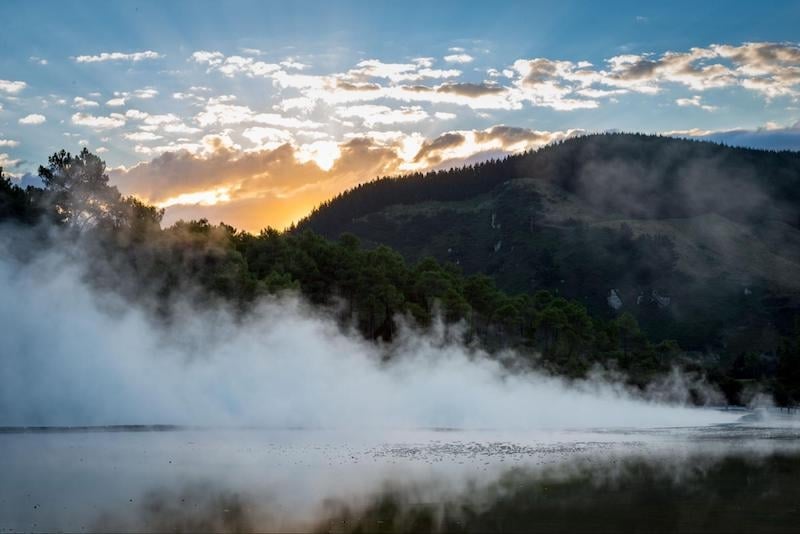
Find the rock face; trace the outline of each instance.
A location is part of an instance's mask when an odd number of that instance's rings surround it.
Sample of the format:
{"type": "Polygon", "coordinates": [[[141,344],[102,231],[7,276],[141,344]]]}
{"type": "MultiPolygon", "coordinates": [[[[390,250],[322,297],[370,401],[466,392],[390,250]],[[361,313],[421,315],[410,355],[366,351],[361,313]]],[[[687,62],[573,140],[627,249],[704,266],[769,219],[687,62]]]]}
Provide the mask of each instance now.
{"type": "Polygon", "coordinates": [[[621,298],[620,298],[616,289],[611,289],[607,298],[608,305],[615,311],[619,310],[623,305],[621,298]]]}

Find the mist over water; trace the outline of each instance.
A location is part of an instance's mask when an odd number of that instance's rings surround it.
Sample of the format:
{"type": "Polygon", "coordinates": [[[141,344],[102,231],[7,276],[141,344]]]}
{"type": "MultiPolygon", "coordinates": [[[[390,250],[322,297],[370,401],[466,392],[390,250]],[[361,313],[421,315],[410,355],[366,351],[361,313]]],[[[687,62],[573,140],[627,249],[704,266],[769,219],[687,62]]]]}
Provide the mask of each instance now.
{"type": "Polygon", "coordinates": [[[767,524],[761,509],[781,511],[773,531],[790,531],[797,519],[794,478],[800,471],[796,426],[737,425],[741,413],[676,405],[675,399],[688,398],[686,377],[675,372],[642,393],[600,376],[573,383],[527,369],[513,352],[491,355],[460,341],[459,330],[438,324],[426,332],[405,324],[392,344],[375,344],[342,326],[333,314],[290,294],[263,298],[250,312],[237,312],[220,303],[198,304],[190,289],[159,314],[143,288],[140,299],[126,299],[137,287],[118,288],[108,282],[127,283],[123,275],[98,280],[95,273],[109,271],[83,242],[21,254],[0,232],[0,378],[0,531],[226,532],[471,531],[563,531],[566,524],[585,531],[662,529],[695,532],[712,523],[744,531],[767,524]],[[60,428],[42,432],[17,427],[41,426],[62,427],[156,424],[184,426],[159,432],[127,428],[104,431],[60,428]],[[629,506],[645,495],[640,514],[629,506]]]}
{"type": "Polygon", "coordinates": [[[252,313],[238,316],[219,306],[194,308],[188,299],[175,302],[167,323],[143,307],[126,301],[112,291],[96,291],[85,279],[87,258],[80,253],[51,250],[22,263],[4,252],[0,261],[0,323],[3,327],[0,367],[0,426],[158,424],[324,428],[337,429],[420,428],[430,427],[509,429],[694,426],[734,420],[735,416],[715,411],[665,405],[641,399],[619,386],[599,379],[573,383],[531,372],[511,372],[496,359],[463,344],[443,326],[424,333],[406,326],[391,346],[377,346],[341,329],[334,319],[291,296],[265,298],[252,313]]]}

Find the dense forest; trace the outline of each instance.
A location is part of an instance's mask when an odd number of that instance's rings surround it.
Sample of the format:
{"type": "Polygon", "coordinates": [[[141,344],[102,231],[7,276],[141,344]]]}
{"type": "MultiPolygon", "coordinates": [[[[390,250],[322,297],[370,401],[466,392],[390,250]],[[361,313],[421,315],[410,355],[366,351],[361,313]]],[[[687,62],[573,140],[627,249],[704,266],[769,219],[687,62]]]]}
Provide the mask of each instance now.
{"type": "MultiPolygon", "coordinates": [[[[365,338],[388,343],[396,336],[402,320],[424,329],[438,320],[462,325],[466,342],[480,345],[492,353],[513,348],[527,365],[575,379],[599,368],[620,373],[630,384],[643,388],[676,367],[698,375],[704,374],[723,391],[731,404],[747,401],[745,393],[759,388],[772,392],[780,405],[794,405],[800,398],[800,326],[782,338],[773,366],[744,356],[730,360],[702,357],[684,352],[674,340],[648,338],[633,315],[625,312],[609,316],[591,314],[583,303],[553,291],[509,292],[500,290],[491,277],[478,273],[464,274],[459,266],[427,257],[411,262],[387,246],[362,246],[351,233],[329,240],[308,228],[283,232],[268,228],[255,235],[222,224],[214,225],[205,220],[183,221],[162,229],[163,212],[132,197],[124,197],[108,181],[103,160],[85,150],[76,155],[58,151],[38,170],[44,187],[22,189],[0,175],[0,218],[6,234],[25,234],[24,242],[10,249],[25,256],[57,244],[74,244],[78,255],[91,257],[85,278],[101,290],[114,291],[147,307],[168,322],[173,297],[189,295],[198,305],[227,305],[241,313],[248,314],[261,296],[288,291],[298,293],[310,302],[334,314],[344,326],[354,326],[365,338]]],[[[453,172],[474,176],[473,187],[486,187],[479,166],[453,172]]],[[[464,187],[448,187],[448,173],[437,186],[443,195],[464,195],[464,187]]],[[[527,154],[499,162],[500,168],[511,168],[527,154]]],[[[433,183],[440,181],[433,175],[409,179],[433,183]]],[[[646,246],[659,248],[658,238],[643,238],[646,246]]],[[[487,180],[502,180],[500,172],[487,180]]]]}
{"type": "Polygon", "coordinates": [[[768,213],[779,213],[782,219],[795,226],[800,226],[800,153],[792,151],[765,151],[655,135],[606,133],[572,138],[500,159],[492,159],[469,166],[406,175],[399,180],[394,177],[381,177],[344,192],[317,207],[297,225],[300,229],[310,229],[324,233],[339,233],[354,219],[396,204],[412,204],[429,201],[456,201],[469,199],[491,191],[501,184],[522,178],[547,179],[566,191],[577,195],[596,207],[633,216],[654,218],[685,217],[711,207],[737,219],[747,218],[757,221],[768,213]],[[725,196],[720,194],[736,192],[743,196],[725,196]]]}
{"type": "Polygon", "coordinates": [[[712,368],[732,371],[740,385],[776,376],[786,340],[794,337],[800,306],[800,153],[755,150],[712,143],[639,134],[602,134],[568,139],[534,151],[464,167],[368,182],[322,204],[297,226],[296,231],[314,230],[331,239],[345,232],[355,234],[367,248],[386,244],[413,264],[426,256],[457,264],[465,274],[487,274],[505,293],[534,293],[545,290],[582,304],[595,319],[614,320],[623,314],[631,314],[651,341],[675,340],[685,351],[714,361],[712,368]]]}

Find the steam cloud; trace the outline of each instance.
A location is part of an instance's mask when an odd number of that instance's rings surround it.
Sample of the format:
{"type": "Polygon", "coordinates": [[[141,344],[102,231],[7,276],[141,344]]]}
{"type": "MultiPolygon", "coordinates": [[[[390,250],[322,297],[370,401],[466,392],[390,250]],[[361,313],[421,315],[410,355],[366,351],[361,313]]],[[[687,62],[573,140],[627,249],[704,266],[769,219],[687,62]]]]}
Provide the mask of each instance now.
{"type": "Polygon", "coordinates": [[[15,260],[0,244],[0,322],[3,326],[0,348],[0,425],[102,425],[125,424],[247,425],[274,427],[314,427],[347,429],[442,427],[507,429],[701,425],[731,419],[720,412],[662,405],[638,399],[619,387],[597,380],[569,385],[558,379],[529,372],[510,373],[501,363],[478,350],[451,340],[443,329],[424,334],[406,327],[391,348],[373,345],[341,329],[334,320],[289,295],[262,300],[253,312],[241,317],[218,307],[197,310],[186,302],[174,302],[173,320],[162,324],[141,306],[133,305],[112,293],[96,291],[84,280],[86,269],[66,251],[51,250],[24,261],[15,260]]]}

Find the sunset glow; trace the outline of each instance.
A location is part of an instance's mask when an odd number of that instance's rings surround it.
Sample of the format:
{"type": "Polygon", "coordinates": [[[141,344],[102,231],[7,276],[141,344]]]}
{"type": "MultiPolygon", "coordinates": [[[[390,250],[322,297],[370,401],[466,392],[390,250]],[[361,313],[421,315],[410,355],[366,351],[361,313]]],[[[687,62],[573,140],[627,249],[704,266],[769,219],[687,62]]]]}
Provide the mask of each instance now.
{"type": "MultiPolygon", "coordinates": [[[[76,38],[49,31],[47,41],[31,42],[19,29],[42,23],[39,10],[19,2],[3,2],[0,15],[19,22],[5,30],[6,41],[17,43],[0,57],[0,164],[13,180],[36,185],[36,167],[55,146],[77,151],[84,145],[107,160],[113,181],[123,193],[136,195],[166,209],[166,221],[193,216],[226,221],[255,231],[266,225],[287,225],[283,213],[304,214],[319,202],[375,177],[457,166],[531,149],[581,134],[608,131],[632,131],[719,140],[732,144],[770,148],[800,148],[800,46],[795,35],[796,3],[776,3],[767,25],[731,30],[722,11],[686,3],[686,10],[658,6],[613,10],[577,4],[574,9],[521,4],[507,10],[456,3],[418,4],[427,16],[412,16],[419,9],[386,5],[369,9],[357,3],[298,5],[279,10],[260,3],[243,2],[229,9],[221,4],[172,2],[166,12],[156,3],[116,6],[90,1],[66,8],[53,2],[46,11],[55,18],[82,18],[89,25],[111,29],[101,36],[89,31],[76,38]],[[689,37],[680,30],[685,12],[691,12],[697,30],[689,37]]],[[[761,20],[755,7],[742,3],[744,20],[761,20]]]]}

